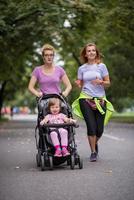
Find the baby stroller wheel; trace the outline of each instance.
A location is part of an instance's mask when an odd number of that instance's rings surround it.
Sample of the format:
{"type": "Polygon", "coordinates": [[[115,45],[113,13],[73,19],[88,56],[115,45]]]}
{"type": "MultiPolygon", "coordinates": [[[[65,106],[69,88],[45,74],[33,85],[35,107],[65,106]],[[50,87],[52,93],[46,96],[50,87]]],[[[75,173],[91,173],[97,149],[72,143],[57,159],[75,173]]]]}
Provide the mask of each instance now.
{"type": "Polygon", "coordinates": [[[82,169],[83,167],[83,161],[80,157],[79,155],[78,161],[79,169],[82,169]]]}
{"type": "Polygon", "coordinates": [[[37,167],[40,167],[41,165],[41,153],[39,151],[36,155],[36,161],[37,167]]]}
{"type": "Polygon", "coordinates": [[[53,157],[51,156],[49,156],[49,169],[52,170],[53,170],[53,157]]]}
{"type": "Polygon", "coordinates": [[[45,160],[44,155],[41,155],[41,170],[44,171],[46,166],[45,164],[45,160]]]}
{"type": "Polygon", "coordinates": [[[67,166],[70,166],[71,160],[70,162],[70,158],[67,158],[67,166]]]}
{"type": "Polygon", "coordinates": [[[72,155],[70,157],[70,168],[73,170],[75,166],[75,157],[76,156],[72,155]]]}

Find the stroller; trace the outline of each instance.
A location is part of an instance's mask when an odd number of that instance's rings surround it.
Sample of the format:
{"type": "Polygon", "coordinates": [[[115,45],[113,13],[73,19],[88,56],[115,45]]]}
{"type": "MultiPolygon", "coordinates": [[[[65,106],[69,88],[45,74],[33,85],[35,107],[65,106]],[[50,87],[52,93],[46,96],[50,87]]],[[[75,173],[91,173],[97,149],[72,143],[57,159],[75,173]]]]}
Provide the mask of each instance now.
{"type": "Polygon", "coordinates": [[[71,108],[70,106],[62,95],[54,94],[48,94],[43,96],[37,100],[38,112],[37,125],[35,131],[36,146],[37,148],[36,161],[37,167],[41,167],[42,172],[43,171],[47,169],[53,170],[53,168],[64,163],[66,163],[71,169],[75,169],[75,165],[78,165],[79,169],[83,169],[83,163],[77,151],[77,146],[75,142],[75,129],[79,126],[73,123],[51,124],[45,124],[41,127],[40,122],[48,113],[48,103],[50,98],[59,98],[61,102],[61,112],[68,116],[69,117],[73,118],[71,108]],[[54,157],[55,149],[52,143],[50,135],[50,128],[62,128],[60,127],[68,129],[68,149],[70,153],[70,155],[65,157],[54,157]]]}

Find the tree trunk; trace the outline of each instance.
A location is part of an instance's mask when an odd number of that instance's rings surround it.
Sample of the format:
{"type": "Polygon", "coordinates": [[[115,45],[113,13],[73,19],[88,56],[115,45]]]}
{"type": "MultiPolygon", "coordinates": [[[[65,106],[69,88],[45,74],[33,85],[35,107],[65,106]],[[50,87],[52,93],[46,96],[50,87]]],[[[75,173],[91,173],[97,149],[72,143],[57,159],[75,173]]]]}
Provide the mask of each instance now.
{"type": "Polygon", "coordinates": [[[4,100],[4,93],[7,82],[8,81],[4,81],[0,86],[0,117],[1,119],[1,114],[3,113],[1,113],[4,100]]]}
{"type": "Polygon", "coordinates": [[[81,65],[81,62],[80,61],[74,52],[72,54],[74,59],[75,59],[79,66],[81,65]]]}

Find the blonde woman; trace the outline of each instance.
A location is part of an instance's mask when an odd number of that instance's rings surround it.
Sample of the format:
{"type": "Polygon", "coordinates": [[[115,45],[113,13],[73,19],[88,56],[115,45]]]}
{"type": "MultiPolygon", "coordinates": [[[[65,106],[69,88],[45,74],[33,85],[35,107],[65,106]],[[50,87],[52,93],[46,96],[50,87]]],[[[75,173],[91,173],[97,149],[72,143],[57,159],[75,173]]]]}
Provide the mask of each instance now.
{"type": "Polygon", "coordinates": [[[49,93],[57,94],[62,93],[63,96],[67,97],[72,88],[70,81],[65,71],[62,67],[58,66],[57,67],[54,63],[55,50],[54,47],[48,44],[45,44],[42,48],[42,55],[44,63],[43,65],[35,67],[35,68],[32,73],[32,74],[28,87],[29,91],[33,94],[38,97],[40,97],[44,94],[51,94],[49,93]],[[65,87],[64,91],[61,91],[61,89],[60,84],[63,83],[65,87]],[[39,85],[39,90],[35,88],[36,84],[37,82],[39,85]]]}

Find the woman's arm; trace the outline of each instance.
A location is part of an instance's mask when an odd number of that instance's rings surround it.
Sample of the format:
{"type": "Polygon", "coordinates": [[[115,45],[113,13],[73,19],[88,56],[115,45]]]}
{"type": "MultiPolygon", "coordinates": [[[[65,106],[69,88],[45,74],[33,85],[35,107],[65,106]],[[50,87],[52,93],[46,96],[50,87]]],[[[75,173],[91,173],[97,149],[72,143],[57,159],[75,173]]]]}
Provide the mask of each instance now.
{"type": "Polygon", "coordinates": [[[68,77],[66,74],[64,74],[61,80],[62,80],[62,81],[65,86],[65,90],[62,92],[63,96],[67,97],[70,92],[72,88],[72,86],[68,77]]]}
{"type": "Polygon", "coordinates": [[[75,81],[75,84],[80,88],[82,88],[83,84],[83,81],[78,79],[78,80],[75,81]]]}
{"type": "Polygon", "coordinates": [[[103,85],[105,87],[109,87],[110,85],[110,79],[108,74],[107,76],[103,77],[103,80],[98,78],[97,76],[96,79],[91,81],[92,84],[97,85],[103,85]]]}
{"type": "Polygon", "coordinates": [[[31,93],[38,97],[41,97],[42,96],[42,92],[40,92],[35,89],[35,85],[37,81],[37,80],[35,76],[32,76],[29,82],[28,88],[31,93]]]}
{"type": "Polygon", "coordinates": [[[109,75],[108,75],[104,77],[101,84],[102,85],[105,87],[109,87],[110,85],[110,80],[109,75]]]}

